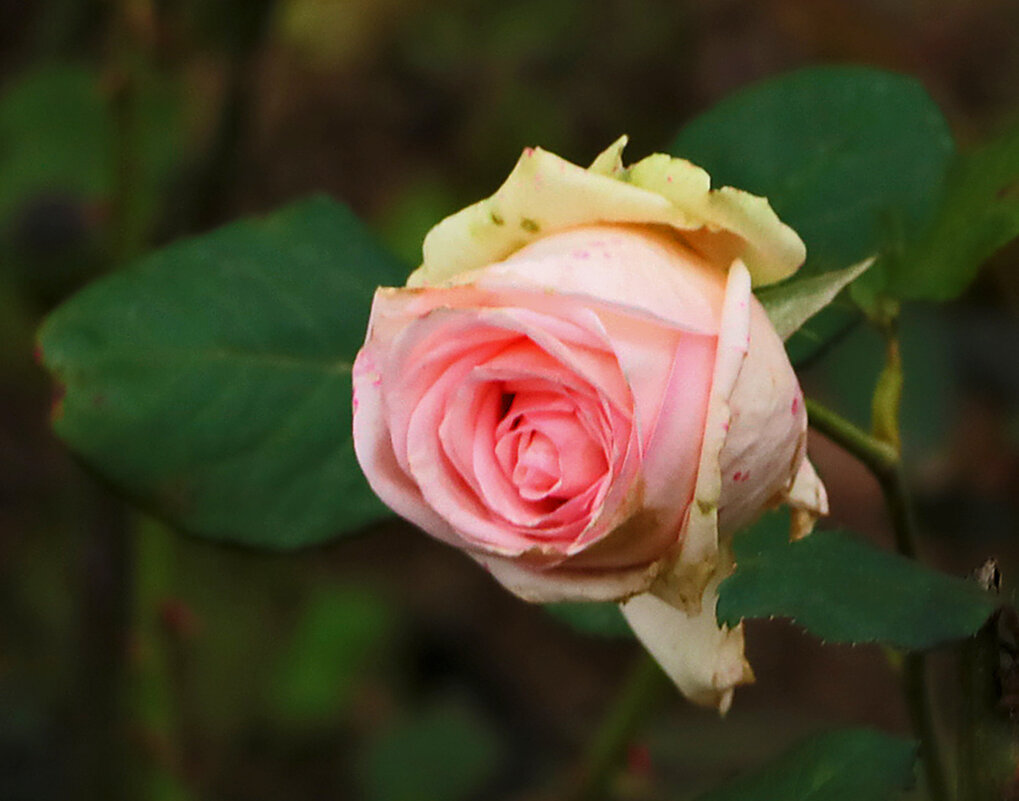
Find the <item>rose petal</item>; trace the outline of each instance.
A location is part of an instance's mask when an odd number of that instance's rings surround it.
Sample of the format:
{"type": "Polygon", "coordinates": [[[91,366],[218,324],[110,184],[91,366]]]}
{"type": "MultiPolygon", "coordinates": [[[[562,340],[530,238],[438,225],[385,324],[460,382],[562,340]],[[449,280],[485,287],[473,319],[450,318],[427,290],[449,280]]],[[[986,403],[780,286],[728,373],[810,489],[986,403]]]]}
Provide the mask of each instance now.
{"type": "Polygon", "coordinates": [[[751,289],[749,272],[738,260],[730,269],[709,403],[694,495],[677,564],[670,577],[674,585],[669,595],[682,599],[691,614],[698,614],[704,588],[715,568],[718,550],[718,505],[722,489],[720,455],[728,433],[730,413],[730,400],[749,347],[751,289]]]}
{"type": "Polygon", "coordinates": [[[479,274],[467,273],[458,278],[486,289],[527,286],[545,288],[559,295],[573,295],[621,309],[632,316],[636,309],[684,330],[706,334],[716,334],[724,296],[725,272],[714,263],[710,263],[686,246],[667,228],[618,225],[595,225],[549,235],[521,249],[503,262],[485,267],[479,274]]]}
{"type": "Polygon", "coordinates": [[[386,423],[385,406],[381,396],[381,378],[375,363],[375,357],[370,347],[366,346],[359,352],[352,371],[354,398],[353,427],[353,442],[357,458],[372,489],[386,505],[399,515],[441,540],[461,548],[465,544],[448,523],[434,511],[424,499],[417,485],[401,466],[393,450],[390,431],[386,423]]]}
{"type": "Polygon", "coordinates": [[[715,619],[718,584],[731,572],[731,568],[718,570],[706,588],[696,613],[685,611],[688,605],[678,596],[664,598],[652,593],[639,594],[621,604],[622,612],[636,635],[685,696],[700,705],[716,708],[723,714],[730,708],[735,686],[753,682],[753,673],[744,655],[744,638],[742,624],[733,629],[718,626],[715,619]]]}
{"type": "Polygon", "coordinates": [[[801,464],[791,487],[784,496],[782,501],[792,508],[792,516],[790,537],[794,540],[803,538],[810,533],[817,519],[828,514],[829,508],[826,490],[809,459],[804,458],[801,464]]]}
{"type": "Polygon", "coordinates": [[[586,570],[540,569],[518,560],[477,553],[469,554],[480,563],[508,590],[524,600],[535,603],[616,601],[644,592],[652,585],[662,568],[658,563],[626,569],[586,570]]]}
{"type": "Polygon", "coordinates": [[[731,534],[752,523],[764,509],[771,507],[790,486],[804,456],[807,428],[807,418],[801,390],[782,343],[759,302],[751,298],[750,348],[729,401],[732,410],[727,437],[719,457],[722,482],[722,489],[719,505],[719,529],[724,534],[731,534]]]}
{"type": "MultiPolygon", "coordinates": [[[[774,282],[794,272],[804,258],[804,247],[797,235],[779,220],[765,200],[732,189],[711,190],[708,173],[686,161],[657,154],[618,174],[604,168],[614,157],[596,160],[597,169],[591,172],[538,148],[526,149],[509,177],[493,196],[473,205],[440,222],[427,234],[423,247],[423,264],[408,278],[408,286],[438,285],[463,272],[499,262],[528,242],[568,228],[606,222],[668,225],[682,233],[695,230],[703,241],[718,234],[726,240],[739,243],[732,255],[747,263],[758,285],[774,282]]],[[[610,150],[619,150],[618,141],[610,150]]]]}

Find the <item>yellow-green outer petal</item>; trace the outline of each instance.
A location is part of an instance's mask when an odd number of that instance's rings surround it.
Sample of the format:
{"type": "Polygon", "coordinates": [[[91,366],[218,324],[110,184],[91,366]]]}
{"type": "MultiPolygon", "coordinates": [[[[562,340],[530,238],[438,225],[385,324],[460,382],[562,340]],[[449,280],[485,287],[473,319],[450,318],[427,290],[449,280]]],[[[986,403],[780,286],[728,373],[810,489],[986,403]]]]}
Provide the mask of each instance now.
{"type": "Polygon", "coordinates": [[[708,174],[689,162],[660,153],[651,156],[624,170],[620,156],[627,138],[622,136],[586,170],[540,148],[526,149],[505,183],[491,196],[443,220],[429,232],[423,246],[423,264],[409,277],[408,286],[440,285],[461,274],[502,260],[540,236],[581,225],[607,222],[665,224],[685,233],[693,247],[717,256],[726,266],[737,257],[746,264],[755,286],[774,283],[795,272],[806,256],[804,245],[794,231],[780,221],[765,199],[726,186],[712,191],[708,174]]]}

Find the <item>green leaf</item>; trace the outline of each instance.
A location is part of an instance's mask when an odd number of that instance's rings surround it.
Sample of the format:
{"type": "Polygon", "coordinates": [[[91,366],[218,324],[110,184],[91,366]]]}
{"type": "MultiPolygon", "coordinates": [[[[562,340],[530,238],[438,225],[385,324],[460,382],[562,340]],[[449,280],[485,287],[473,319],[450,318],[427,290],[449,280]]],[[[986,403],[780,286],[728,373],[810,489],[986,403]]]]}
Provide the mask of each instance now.
{"type": "Polygon", "coordinates": [[[434,705],[417,717],[397,724],[371,741],[360,759],[359,769],[364,798],[370,801],[419,801],[426,798],[447,801],[476,798],[502,758],[502,745],[483,719],[461,703],[453,701],[434,705]]]}
{"type": "Polygon", "coordinates": [[[939,210],[927,232],[899,258],[890,274],[890,291],[902,298],[944,301],[955,297],[965,289],[974,278],[980,266],[998,250],[1019,236],[1019,123],[1000,136],[975,150],[961,155],[953,166],[939,210]]]}
{"type": "Polygon", "coordinates": [[[718,621],[734,627],[742,618],[786,617],[828,642],[858,643],[877,642],[906,649],[925,649],[973,635],[994,610],[997,601],[974,583],[929,569],[912,560],[883,551],[846,532],[819,531],[799,541],[789,542],[781,514],[767,515],[757,526],[734,539],[737,570],[719,586],[718,621]]]}
{"type": "MultiPolygon", "coordinates": [[[[932,218],[955,146],[944,118],[919,81],[904,76],[858,66],[827,66],[801,70],[756,84],[736,93],[685,126],[669,148],[671,153],[688,159],[710,171],[714,185],[731,185],[767,197],[781,219],[800,234],[807,246],[807,261],[798,276],[805,279],[897,248],[923,230],[932,218]]],[[[852,323],[855,313],[835,303],[789,341],[789,351],[794,360],[805,358],[852,323]]],[[[870,299],[885,286],[885,266],[882,258],[854,287],[854,298],[870,299]]]]}
{"type": "Polygon", "coordinates": [[[929,221],[954,147],[945,119],[919,82],[909,77],[863,67],[840,66],[809,68],[766,81],[737,92],[685,126],[669,150],[706,168],[717,185],[729,184],[767,197],[782,219],[799,233],[807,245],[808,258],[803,275],[813,275],[857,262],[882,249],[894,232],[888,224],[914,229],[929,221]]]}
{"type": "Polygon", "coordinates": [[[777,332],[785,341],[817,313],[834,301],[839,292],[866,271],[873,263],[874,259],[870,258],[846,268],[803,279],[795,277],[778,285],[763,288],[755,294],[764,307],[777,332]]]}
{"type": "Polygon", "coordinates": [[[716,789],[698,797],[695,801],[885,801],[898,795],[914,783],[913,765],[916,755],[916,743],[869,729],[845,729],[812,736],[791,748],[771,764],[752,774],[736,777],[716,789]]]}
{"type": "Polygon", "coordinates": [[[349,209],[321,198],[297,203],[261,220],[237,222],[208,235],[178,243],[90,286],[52,313],[38,336],[44,363],[63,385],[63,399],[54,408],[54,429],[81,458],[118,486],[192,533],[247,544],[283,548],[318,542],[378,519],[385,512],[362,477],[351,447],[351,363],[364,336],[373,291],[378,284],[400,283],[406,269],[375,243],[349,209]]]}
{"type": "Polygon", "coordinates": [[[600,637],[615,638],[633,637],[632,632],[616,603],[578,603],[565,602],[546,604],[544,608],[555,618],[581,633],[600,637]]]}

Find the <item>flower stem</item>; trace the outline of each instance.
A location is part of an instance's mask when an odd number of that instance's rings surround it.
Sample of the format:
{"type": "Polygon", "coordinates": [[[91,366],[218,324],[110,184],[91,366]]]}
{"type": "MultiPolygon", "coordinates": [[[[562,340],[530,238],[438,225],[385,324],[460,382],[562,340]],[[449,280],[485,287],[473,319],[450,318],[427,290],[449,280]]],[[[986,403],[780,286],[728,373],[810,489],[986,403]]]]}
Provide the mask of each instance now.
{"type": "Polygon", "coordinates": [[[810,425],[833,441],[866,465],[875,475],[880,476],[899,468],[899,456],[896,449],[876,437],[871,435],[837,413],[809,397],[806,402],[810,425]]]}
{"type": "Polygon", "coordinates": [[[607,785],[617,769],[620,761],[638,729],[657,701],[671,685],[655,661],[648,654],[643,653],[633,668],[615,701],[607,711],[592,740],[581,766],[574,792],[566,797],[571,801],[597,801],[605,796],[607,785]]]}
{"type": "MultiPolygon", "coordinates": [[[[866,465],[878,481],[891,519],[897,553],[912,559],[919,559],[918,530],[902,467],[899,416],[903,378],[901,354],[893,325],[883,326],[887,344],[886,362],[876,386],[872,402],[873,434],[869,434],[833,411],[812,400],[806,401],[811,426],[827,436],[866,465]]],[[[928,794],[932,801],[950,801],[952,796],[936,719],[925,653],[912,651],[904,656],[902,675],[904,694],[914,732],[920,741],[928,794]]]]}

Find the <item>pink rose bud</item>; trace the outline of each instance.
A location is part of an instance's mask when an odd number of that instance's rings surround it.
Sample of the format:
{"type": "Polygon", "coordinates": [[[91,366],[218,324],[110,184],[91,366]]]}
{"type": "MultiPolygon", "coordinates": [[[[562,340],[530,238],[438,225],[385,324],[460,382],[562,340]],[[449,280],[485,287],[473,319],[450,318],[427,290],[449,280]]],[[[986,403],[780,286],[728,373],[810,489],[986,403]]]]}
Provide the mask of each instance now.
{"type": "Polygon", "coordinates": [[[826,508],[823,488],[805,459],[806,417],[801,392],[781,341],[750,287],[789,276],[803,260],[803,242],[780,222],[763,199],[727,188],[711,191],[707,174],[685,161],[657,155],[623,170],[620,141],[585,170],[538,149],[528,150],[497,194],[441,222],[424,241],[424,262],[405,287],[378,289],[366,341],[354,364],[354,441],[358,459],[373,489],[392,509],[433,536],[466,551],[515,594],[530,601],[618,601],[637,635],[682,690],[696,702],[727,709],[735,686],[753,678],[743,653],[743,628],[718,628],[714,615],[717,586],[733,567],[727,541],[765,509],[787,500],[798,510],[799,534],[826,508]]]}

